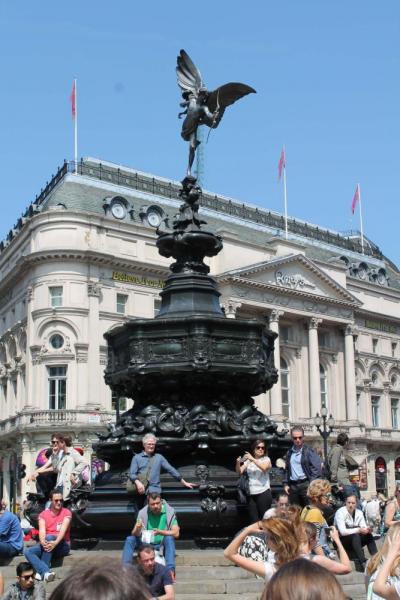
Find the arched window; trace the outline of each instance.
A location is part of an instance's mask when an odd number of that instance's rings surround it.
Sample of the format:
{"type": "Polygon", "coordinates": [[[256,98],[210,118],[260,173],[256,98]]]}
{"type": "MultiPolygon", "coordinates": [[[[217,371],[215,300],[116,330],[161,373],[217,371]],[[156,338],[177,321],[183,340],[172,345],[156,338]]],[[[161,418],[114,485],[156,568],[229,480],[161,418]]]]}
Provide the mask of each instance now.
{"type": "Polygon", "coordinates": [[[320,384],[321,404],[321,408],[328,408],[328,400],[327,379],[326,372],[322,364],[319,365],[320,375],[320,384]]]}
{"type": "Polygon", "coordinates": [[[400,482],[400,457],[398,456],[395,460],[395,479],[396,483],[399,482],[400,482]]]}
{"type": "Polygon", "coordinates": [[[387,495],[387,467],[385,459],[382,457],[377,457],[375,464],[376,491],[385,495],[387,495]]]}
{"type": "Polygon", "coordinates": [[[280,360],[280,371],[281,393],[282,413],[284,417],[290,418],[290,374],[287,362],[282,358],[280,360]]]}

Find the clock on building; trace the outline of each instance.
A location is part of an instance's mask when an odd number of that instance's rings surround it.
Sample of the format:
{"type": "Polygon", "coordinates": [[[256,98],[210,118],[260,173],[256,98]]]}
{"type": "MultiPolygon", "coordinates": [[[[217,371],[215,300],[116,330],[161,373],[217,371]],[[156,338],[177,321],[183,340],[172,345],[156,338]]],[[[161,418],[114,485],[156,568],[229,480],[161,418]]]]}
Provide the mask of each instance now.
{"type": "Polygon", "coordinates": [[[122,200],[118,199],[114,199],[112,202],[110,207],[111,213],[115,218],[120,219],[120,220],[125,218],[126,214],[126,207],[122,200]]]}

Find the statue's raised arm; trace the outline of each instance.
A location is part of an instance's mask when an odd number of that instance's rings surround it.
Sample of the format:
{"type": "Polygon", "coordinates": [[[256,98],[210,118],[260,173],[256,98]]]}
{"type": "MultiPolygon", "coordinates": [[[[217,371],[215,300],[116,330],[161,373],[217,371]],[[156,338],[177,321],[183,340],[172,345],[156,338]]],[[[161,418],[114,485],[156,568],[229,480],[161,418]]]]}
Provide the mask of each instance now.
{"type": "Polygon", "coordinates": [[[177,65],[176,69],[179,87],[181,88],[183,101],[180,105],[184,110],[179,113],[179,118],[185,116],[181,134],[183,139],[189,142],[189,160],[187,174],[190,175],[197,147],[200,143],[197,138],[197,130],[199,126],[204,124],[211,128],[216,128],[220,122],[226,108],[247,94],[256,92],[252,87],[241,83],[228,83],[210,92],[205,87],[199,70],[185,51],[181,50],[177,60],[177,65]]]}

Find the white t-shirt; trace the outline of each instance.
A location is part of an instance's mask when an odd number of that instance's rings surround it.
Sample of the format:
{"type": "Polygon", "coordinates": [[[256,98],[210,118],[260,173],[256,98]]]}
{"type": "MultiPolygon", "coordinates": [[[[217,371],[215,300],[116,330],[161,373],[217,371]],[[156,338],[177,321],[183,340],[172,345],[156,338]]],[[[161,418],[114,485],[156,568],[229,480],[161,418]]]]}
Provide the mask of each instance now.
{"type": "Polygon", "coordinates": [[[271,562],[264,562],[265,572],[265,582],[268,583],[276,571],[276,567],[275,565],[270,563],[271,562]]]}
{"type": "MultiPolygon", "coordinates": [[[[251,461],[246,461],[248,464],[247,468],[247,472],[249,477],[249,481],[250,495],[256,495],[270,489],[270,481],[269,472],[264,472],[251,461]]],[[[270,463],[270,458],[265,456],[259,459],[257,459],[264,463],[270,463]]]]}

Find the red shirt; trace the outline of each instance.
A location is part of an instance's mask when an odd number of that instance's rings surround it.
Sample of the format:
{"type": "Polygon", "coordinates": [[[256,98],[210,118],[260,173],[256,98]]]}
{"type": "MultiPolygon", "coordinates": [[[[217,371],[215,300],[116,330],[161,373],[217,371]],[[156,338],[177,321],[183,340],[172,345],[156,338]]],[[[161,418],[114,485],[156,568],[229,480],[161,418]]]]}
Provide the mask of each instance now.
{"type": "MultiPolygon", "coordinates": [[[[71,511],[63,507],[60,512],[56,515],[50,508],[45,510],[39,514],[39,519],[43,519],[45,521],[45,525],[46,535],[58,535],[65,517],[69,517],[71,520],[72,516],[71,511]]],[[[68,543],[70,543],[70,524],[63,539],[68,543]]]]}

